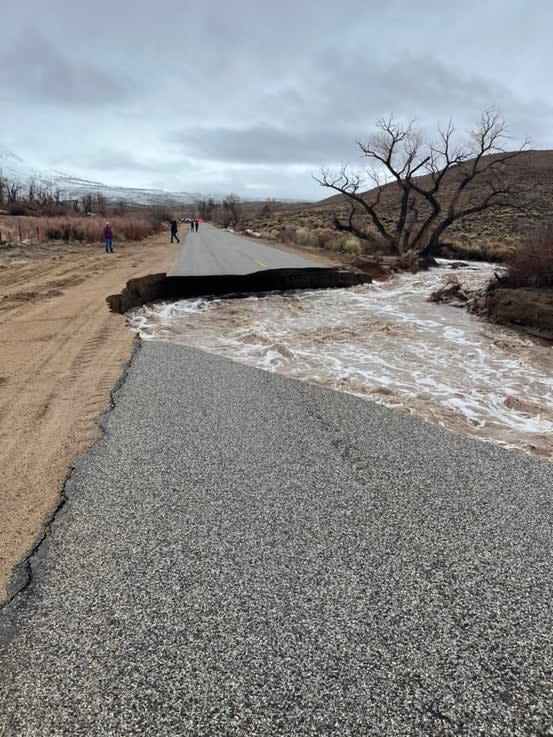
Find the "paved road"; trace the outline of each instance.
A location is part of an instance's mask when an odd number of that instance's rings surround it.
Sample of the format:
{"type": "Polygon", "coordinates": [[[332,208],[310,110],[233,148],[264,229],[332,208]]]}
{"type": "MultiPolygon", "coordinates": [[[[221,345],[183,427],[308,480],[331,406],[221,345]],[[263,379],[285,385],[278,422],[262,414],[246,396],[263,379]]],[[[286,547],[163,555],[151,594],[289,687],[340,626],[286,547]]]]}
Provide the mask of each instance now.
{"type": "Polygon", "coordinates": [[[0,734],[4,737],[95,736],[284,736],[325,735],[367,737],[550,735],[553,722],[552,510],[553,466],[453,434],[369,402],[299,383],[180,346],[148,342],[139,352],[106,423],[106,435],[82,459],[68,487],[68,500],[53,526],[50,544],[36,560],[33,584],[3,613],[4,645],[0,659],[0,734]]]}
{"type": "Polygon", "coordinates": [[[296,269],[320,267],[326,268],[324,264],[301,258],[286,252],[258,243],[206,224],[201,224],[198,233],[188,232],[181,246],[177,261],[169,276],[202,276],[225,275],[243,275],[270,269],[292,268],[296,269]]]}

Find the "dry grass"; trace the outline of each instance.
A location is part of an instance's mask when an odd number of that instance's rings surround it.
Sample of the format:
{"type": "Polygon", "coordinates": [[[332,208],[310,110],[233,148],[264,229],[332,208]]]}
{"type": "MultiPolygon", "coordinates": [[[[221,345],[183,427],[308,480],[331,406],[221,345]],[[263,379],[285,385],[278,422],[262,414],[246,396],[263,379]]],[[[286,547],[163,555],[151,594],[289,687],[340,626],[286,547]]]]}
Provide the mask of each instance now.
{"type": "MultiPolygon", "coordinates": [[[[348,237],[333,227],[332,222],[333,211],[329,209],[320,209],[318,205],[297,207],[283,208],[268,218],[251,215],[244,226],[263,233],[263,237],[295,242],[301,245],[318,247],[327,250],[341,250],[340,244],[344,244],[348,237]]],[[[469,259],[503,262],[520,242],[520,230],[525,221],[515,218],[517,225],[515,229],[512,219],[504,213],[496,212],[494,223],[470,221],[457,225],[446,232],[444,240],[450,247],[451,257],[456,258],[463,257],[469,259]],[[455,254],[454,249],[460,251],[455,254]]],[[[355,239],[359,247],[359,252],[363,251],[363,242],[355,239]]]]}
{"type": "Polygon", "coordinates": [[[297,228],[292,225],[281,225],[277,227],[270,227],[274,221],[270,221],[265,227],[260,230],[261,237],[267,240],[277,240],[284,243],[295,244],[311,248],[318,248],[329,251],[353,255],[359,255],[363,249],[361,242],[357,238],[340,233],[333,229],[316,227],[312,229],[306,226],[297,228]]]}
{"type": "MultiPolygon", "coordinates": [[[[2,216],[0,220],[0,241],[16,241],[31,240],[36,241],[59,240],[74,242],[95,243],[103,240],[103,230],[106,222],[106,218],[96,216],[22,217],[2,216]]],[[[136,241],[141,240],[160,231],[162,226],[161,221],[158,217],[132,214],[108,218],[116,240],[125,240],[136,241]]]]}

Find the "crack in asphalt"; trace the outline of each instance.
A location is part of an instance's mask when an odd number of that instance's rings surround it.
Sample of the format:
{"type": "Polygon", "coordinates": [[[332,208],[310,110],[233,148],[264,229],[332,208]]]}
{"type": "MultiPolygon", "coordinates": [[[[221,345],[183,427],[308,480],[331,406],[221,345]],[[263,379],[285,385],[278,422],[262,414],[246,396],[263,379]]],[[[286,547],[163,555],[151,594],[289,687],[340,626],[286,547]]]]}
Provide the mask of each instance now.
{"type": "MultiPolygon", "coordinates": [[[[0,645],[6,642],[14,625],[12,611],[13,607],[31,587],[37,568],[45,553],[48,546],[51,528],[55,523],[70,497],[69,489],[76,471],[83,456],[89,452],[90,448],[83,450],[70,465],[59,493],[58,499],[46,518],[42,523],[39,531],[31,547],[14,567],[7,586],[5,600],[0,603],[0,645]]],[[[138,353],[143,343],[137,336],[133,343],[131,354],[128,360],[123,367],[121,373],[109,395],[109,407],[96,418],[95,422],[105,435],[106,431],[106,421],[116,406],[116,394],[124,385],[128,377],[130,368],[138,353]]],[[[91,447],[97,444],[98,438],[91,447]]]]}

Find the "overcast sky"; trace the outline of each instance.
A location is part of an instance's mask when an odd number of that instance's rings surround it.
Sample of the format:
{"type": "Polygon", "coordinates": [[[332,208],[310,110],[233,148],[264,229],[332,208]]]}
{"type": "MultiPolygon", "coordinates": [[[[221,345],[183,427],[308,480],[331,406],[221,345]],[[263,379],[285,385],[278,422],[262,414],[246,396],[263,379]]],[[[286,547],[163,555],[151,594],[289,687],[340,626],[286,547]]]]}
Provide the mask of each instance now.
{"type": "Polygon", "coordinates": [[[530,136],[533,148],[553,148],[552,52],[553,2],[543,0],[350,0],[346,3],[324,0],[155,0],[95,0],[92,4],[67,0],[28,0],[3,6],[0,31],[0,145],[32,164],[114,184],[211,193],[237,192],[242,195],[318,199],[327,194],[310,178],[323,161],[331,165],[355,159],[354,139],[368,136],[377,117],[389,114],[417,118],[425,129],[453,118],[460,129],[477,119],[484,108],[495,107],[503,113],[515,137],[530,136]]]}

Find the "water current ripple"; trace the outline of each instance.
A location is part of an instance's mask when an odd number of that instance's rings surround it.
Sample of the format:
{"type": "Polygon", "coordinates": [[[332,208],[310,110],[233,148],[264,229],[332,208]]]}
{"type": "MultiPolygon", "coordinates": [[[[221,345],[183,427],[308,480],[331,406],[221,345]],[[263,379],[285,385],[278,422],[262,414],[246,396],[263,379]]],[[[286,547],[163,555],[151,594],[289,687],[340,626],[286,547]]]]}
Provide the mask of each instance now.
{"type": "MultiPolygon", "coordinates": [[[[397,276],[386,282],[344,289],[274,293],[235,299],[193,299],[144,307],[131,313],[129,324],[143,339],[165,340],[203,349],[247,364],[373,400],[432,421],[462,434],[553,459],[553,354],[550,346],[509,328],[493,325],[450,305],[427,303],[428,296],[451,272],[446,263],[428,272],[397,276]]],[[[473,264],[456,272],[462,282],[475,288],[484,284],[497,267],[489,264],[473,264]]]]}

